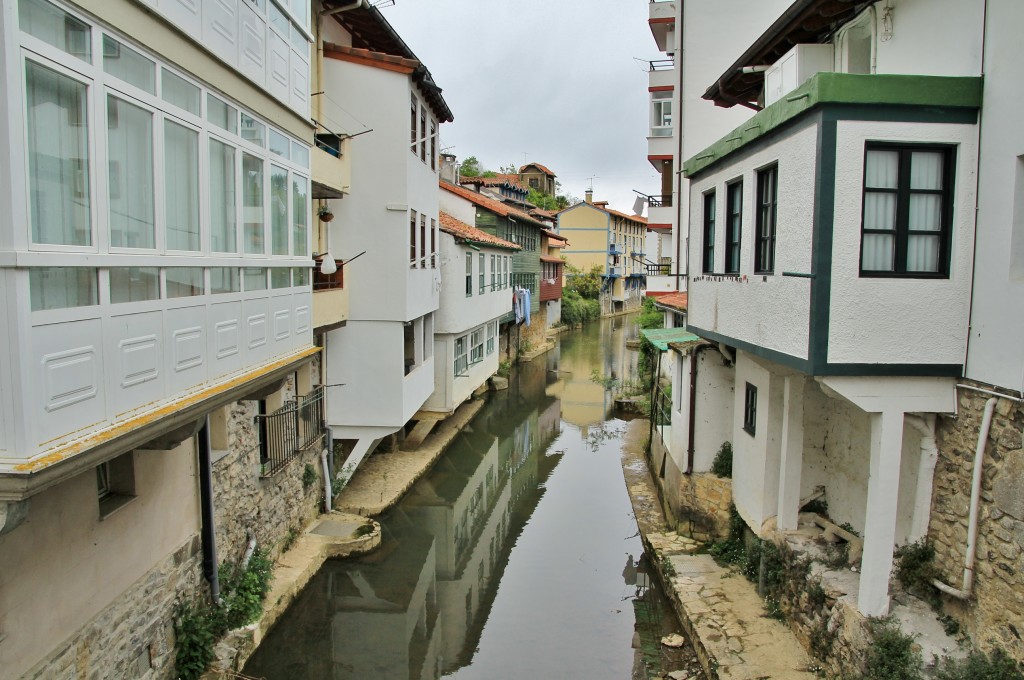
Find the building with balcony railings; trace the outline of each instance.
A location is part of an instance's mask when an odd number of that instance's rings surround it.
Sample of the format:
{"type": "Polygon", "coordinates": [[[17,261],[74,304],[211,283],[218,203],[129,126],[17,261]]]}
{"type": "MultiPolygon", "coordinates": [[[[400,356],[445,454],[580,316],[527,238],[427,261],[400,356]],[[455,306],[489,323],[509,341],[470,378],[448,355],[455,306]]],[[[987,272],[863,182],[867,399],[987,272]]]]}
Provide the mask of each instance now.
{"type": "MultiPolygon", "coordinates": [[[[498,340],[499,320],[512,309],[512,291],[508,277],[501,274],[508,270],[514,253],[520,250],[519,246],[482,231],[443,211],[440,215],[440,269],[443,282],[434,330],[435,390],[423,406],[423,411],[450,414],[497,372],[499,363],[498,340]]],[[[461,212],[467,217],[475,213],[475,208],[466,200],[461,212]]]]}
{"type": "MultiPolygon", "coordinates": [[[[323,334],[328,421],[334,439],[346,441],[350,451],[344,467],[349,475],[383,438],[401,432],[434,391],[434,327],[441,283],[438,210],[439,126],[453,117],[430,73],[377,9],[369,5],[332,4],[322,12],[319,37],[323,45],[319,93],[314,95],[320,128],[340,138],[339,157],[347,159],[350,177],[331,175],[320,183],[340,185],[341,197],[322,194],[319,255],[326,261],[341,262],[349,307],[340,320],[336,306],[324,317],[335,326],[323,334]]],[[[331,156],[331,140],[320,137],[326,153],[331,156]]],[[[330,291],[314,292],[314,302],[330,291]]]]}
{"type": "Polygon", "coordinates": [[[561,304],[564,270],[564,261],[561,256],[561,252],[568,244],[568,239],[549,229],[543,229],[541,233],[540,259],[541,263],[540,296],[541,313],[545,321],[545,327],[549,329],[561,321],[561,304]]]}
{"type": "MultiPolygon", "coordinates": [[[[1024,588],[1020,578],[999,576],[1019,554],[994,535],[982,539],[1016,503],[1008,489],[1020,484],[1021,348],[1009,340],[1020,331],[1017,266],[1022,136],[1012,120],[1022,97],[1011,76],[1022,49],[1012,29],[1024,16],[1013,2],[856,3],[798,0],[711,83],[704,96],[719,107],[742,104],[756,111],[748,120],[684,162],[690,205],[688,329],[706,341],[677,348],[674,427],[688,433],[668,455],[668,467],[683,475],[708,470],[718,442],[731,440],[734,454],[732,489],[737,509],[751,530],[760,535],[797,530],[803,499],[820,495],[827,501],[828,521],[850,527],[864,539],[859,578],[846,591],[862,615],[876,616],[888,613],[894,547],[927,539],[936,546],[939,578],[933,583],[945,606],[984,647],[997,644],[1022,659],[1024,650],[1008,623],[1022,614],[1010,595],[1024,588]],[[722,418],[693,417],[687,386],[693,379],[722,418]],[[689,358],[699,346],[719,359],[695,376],[689,358]]],[[[1001,526],[1022,528],[1021,519],[1013,515],[1001,526]]]]}
{"type": "Polygon", "coordinates": [[[174,2],[3,0],[0,24],[0,80],[9,105],[0,119],[5,142],[0,148],[0,308],[6,321],[0,330],[0,545],[6,567],[0,579],[0,664],[6,677],[169,677],[173,671],[172,619],[175,602],[218,593],[218,551],[232,561],[256,531],[262,547],[270,547],[317,507],[301,483],[303,462],[319,461],[324,435],[312,332],[310,234],[311,125],[309,119],[310,8],[306,3],[174,2]],[[289,412],[293,431],[270,440],[260,417],[289,412]]]}
{"type": "Polygon", "coordinates": [[[521,348],[537,349],[544,346],[546,325],[539,317],[540,308],[541,238],[545,225],[522,210],[468,188],[441,181],[439,196],[441,208],[455,217],[490,235],[512,243],[520,247],[503,266],[509,267],[496,273],[499,280],[506,280],[510,288],[510,300],[514,292],[519,300],[519,313],[511,309],[499,319],[500,343],[509,357],[521,348]]]}
{"type": "Polygon", "coordinates": [[[602,286],[599,298],[603,314],[607,315],[639,309],[646,290],[646,278],[648,263],[646,257],[646,241],[647,219],[637,215],[629,215],[609,208],[606,201],[593,201],[592,191],[587,190],[585,201],[560,211],[557,215],[558,233],[572,243],[561,250],[566,263],[586,273],[597,267],[602,277],[602,286]]]}
{"type": "Polygon", "coordinates": [[[688,5],[680,0],[657,0],[649,3],[649,27],[660,57],[648,61],[649,124],[647,131],[647,156],[659,177],[654,187],[638,193],[646,204],[649,229],[646,290],[648,295],[656,296],[686,289],[686,228],[688,211],[687,182],[681,171],[682,162],[741,122],[745,117],[743,110],[724,110],[708,107],[701,99],[706,83],[719,75],[736,53],[745,48],[785,7],[784,0],[751,3],[735,0],[688,5]],[[720,30],[722,25],[728,25],[729,31],[720,30]]]}

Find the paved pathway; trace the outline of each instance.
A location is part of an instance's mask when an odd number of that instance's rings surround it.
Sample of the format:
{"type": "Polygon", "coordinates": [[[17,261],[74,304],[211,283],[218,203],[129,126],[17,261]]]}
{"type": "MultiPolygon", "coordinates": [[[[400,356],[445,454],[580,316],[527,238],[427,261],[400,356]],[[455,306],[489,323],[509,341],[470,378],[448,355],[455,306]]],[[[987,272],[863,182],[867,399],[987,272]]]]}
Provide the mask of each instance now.
{"type": "Polygon", "coordinates": [[[654,484],[650,476],[643,450],[649,431],[648,420],[633,420],[627,429],[622,452],[623,469],[639,527],[645,543],[654,553],[651,561],[659,570],[672,602],[709,678],[725,680],[810,680],[818,676],[808,670],[811,660],[790,629],[782,622],[767,618],[763,605],[754,588],[742,575],[718,564],[707,554],[693,554],[701,547],[695,541],[668,531],[654,484]]]}

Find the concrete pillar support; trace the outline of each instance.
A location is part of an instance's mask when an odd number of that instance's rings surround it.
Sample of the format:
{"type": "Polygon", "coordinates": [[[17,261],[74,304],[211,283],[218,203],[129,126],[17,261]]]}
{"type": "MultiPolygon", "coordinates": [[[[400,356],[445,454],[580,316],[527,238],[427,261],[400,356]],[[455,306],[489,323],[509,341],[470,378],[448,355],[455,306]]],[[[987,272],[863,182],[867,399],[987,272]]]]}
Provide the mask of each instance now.
{"type": "Polygon", "coordinates": [[[885,616],[889,609],[888,583],[893,564],[904,419],[904,412],[897,410],[889,410],[879,413],[871,413],[870,471],[869,475],[861,577],[859,590],[858,609],[866,616],[885,616]]]}
{"type": "Polygon", "coordinates": [[[777,528],[782,531],[791,531],[797,529],[800,497],[804,430],[803,429],[803,403],[804,377],[801,375],[785,376],[783,392],[783,414],[777,521],[777,528]]]}

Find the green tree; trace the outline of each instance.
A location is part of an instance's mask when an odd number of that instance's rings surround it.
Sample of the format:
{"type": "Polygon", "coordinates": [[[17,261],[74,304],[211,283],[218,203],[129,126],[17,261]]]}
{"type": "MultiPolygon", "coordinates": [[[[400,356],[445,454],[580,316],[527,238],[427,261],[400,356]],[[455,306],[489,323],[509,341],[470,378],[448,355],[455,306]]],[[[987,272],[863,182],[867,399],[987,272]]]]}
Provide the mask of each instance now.
{"type": "Polygon", "coordinates": [[[484,172],[483,168],[475,156],[468,156],[462,161],[460,171],[460,176],[471,177],[481,176],[484,172]]]}
{"type": "Polygon", "coordinates": [[[541,209],[546,210],[557,210],[559,207],[557,199],[542,191],[531,187],[527,196],[527,201],[541,209]]]}
{"type": "Polygon", "coordinates": [[[567,275],[565,289],[578,294],[582,299],[598,300],[601,287],[603,269],[601,265],[593,265],[588,272],[584,272],[579,268],[567,263],[566,268],[567,275]]]}

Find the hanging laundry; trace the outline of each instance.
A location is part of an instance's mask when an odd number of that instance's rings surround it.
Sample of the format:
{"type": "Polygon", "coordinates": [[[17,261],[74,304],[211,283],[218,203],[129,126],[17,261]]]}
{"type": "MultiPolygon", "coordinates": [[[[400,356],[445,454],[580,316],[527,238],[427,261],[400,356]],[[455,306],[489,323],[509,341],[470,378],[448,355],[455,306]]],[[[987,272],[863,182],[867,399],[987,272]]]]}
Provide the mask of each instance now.
{"type": "Polygon", "coordinates": [[[520,324],[524,321],[523,300],[523,289],[517,287],[514,291],[513,307],[516,323],[520,324]]]}
{"type": "Polygon", "coordinates": [[[522,289],[523,295],[523,315],[525,323],[528,327],[530,324],[531,303],[530,298],[531,293],[528,288],[522,289]]]}

